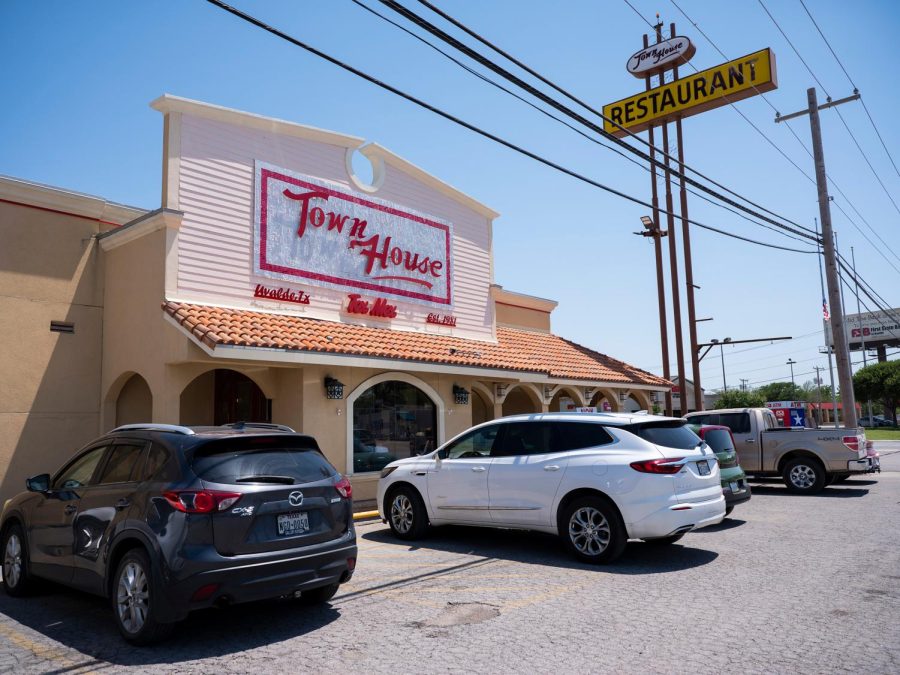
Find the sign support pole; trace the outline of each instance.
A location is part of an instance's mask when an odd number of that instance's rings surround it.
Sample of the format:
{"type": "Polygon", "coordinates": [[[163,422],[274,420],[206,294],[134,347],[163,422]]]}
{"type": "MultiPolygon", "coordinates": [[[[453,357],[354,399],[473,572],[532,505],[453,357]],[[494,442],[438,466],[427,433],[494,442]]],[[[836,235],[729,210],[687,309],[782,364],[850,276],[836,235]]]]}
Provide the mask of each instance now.
{"type": "MultiPolygon", "coordinates": [[[[662,357],[663,379],[670,380],[670,369],[668,335],[668,330],[666,319],[665,283],[662,258],[662,250],[657,181],[657,169],[655,161],[654,127],[651,125],[648,129],[649,152],[651,161],[652,215],[654,226],[653,234],[655,251],[658,295],[658,303],[660,318],[660,337],[662,357]]],[[[665,391],[665,416],[672,416],[673,411],[672,392],[670,387],[665,391]]],[[[649,75],[645,80],[647,90],[652,89],[651,78],[649,75]]],[[[643,40],[645,49],[649,46],[649,36],[644,33],[643,40]]]]}
{"type": "MultiPolygon", "coordinates": [[[[688,313],[689,333],[695,410],[700,411],[704,409],[704,404],[701,386],[696,319],[692,262],[687,195],[685,177],[686,170],[684,162],[682,120],[679,115],[675,121],[678,152],[678,164],[681,175],[679,183],[681,218],[685,272],[685,289],[688,313]]],[[[676,36],[675,23],[670,23],[670,30],[672,39],[676,36]]],[[[673,70],[674,81],[679,80],[679,70],[677,65],[673,70]]]]}
{"type": "MultiPolygon", "coordinates": [[[[857,313],[861,314],[859,291],[859,286],[855,263],[855,254],[854,247],[851,245],[851,255],[853,268],[853,272],[855,284],[855,290],[857,305],[857,313]]],[[[867,367],[867,360],[865,338],[861,325],[860,330],[861,346],[863,358],[863,364],[864,368],[867,367]]],[[[867,399],[867,412],[870,424],[874,427],[871,399],[867,399]]]]}
{"type": "MultiPolygon", "coordinates": [[[[662,138],[664,153],[664,175],[666,195],[667,227],[668,231],[673,312],[675,335],[677,365],[680,393],[680,414],[686,414],[689,404],[686,397],[686,388],[681,311],[677,247],[673,209],[673,201],[669,145],[668,122],[664,120],[662,126],[662,138]]],[[[657,42],[662,42],[662,23],[655,25],[657,42]]],[[[659,76],[661,87],[666,78],[663,71],[659,76]]]]}

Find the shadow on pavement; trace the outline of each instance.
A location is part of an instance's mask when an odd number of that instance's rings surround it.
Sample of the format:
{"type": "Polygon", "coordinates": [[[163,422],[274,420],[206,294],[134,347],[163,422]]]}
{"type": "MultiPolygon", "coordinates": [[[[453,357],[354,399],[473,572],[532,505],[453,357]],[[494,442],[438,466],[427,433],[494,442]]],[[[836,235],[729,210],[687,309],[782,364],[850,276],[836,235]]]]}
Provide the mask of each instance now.
{"type": "Polygon", "coordinates": [[[838,486],[829,486],[825,488],[817,494],[811,495],[799,495],[789,492],[785,486],[771,485],[754,485],[752,489],[754,495],[778,495],[795,498],[853,498],[864,497],[869,493],[869,489],[850,487],[843,487],[842,484],[838,486]]]}
{"type": "Polygon", "coordinates": [[[37,595],[25,598],[12,598],[0,592],[0,613],[58,643],[84,654],[87,662],[77,667],[103,666],[107,663],[132,666],[147,666],[182,663],[194,660],[240,654],[245,651],[311,633],[339,618],[340,613],[328,604],[312,607],[301,606],[299,602],[291,600],[265,601],[217,609],[201,610],[193,613],[176,627],[172,636],[160,644],[149,647],[133,647],[122,639],[114,623],[111,606],[107,600],[48,583],[37,595]]]}
{"type": "Polygon", "coordinates": [[[665,546],[649,545],[639,541],[629,542],[621,558],[613,564],[598,566],[579,562],[570,556],[556,536],[536,532],[469,527],[444,526],[431,529],[425,538],[412,542],[402,542],[392,535],[388,527],[360,534],[362,539],[377,543],[393,544],[411,551],[422,549],[480,556],[486,559],[496,559],[570,569],[579,569],[618,574],[655,574],[679,571],[708,564],[718,557],[717,553],[690,546],[692,534],[688,534],[677,544],[665,546]]]}
{"type": "Polygon", "coordinates": [[[696,531],[690,534],[699,534],[717,532],[726,531],[740,526],[746,524],[747,521],[731,517],[726,517],[726,519],[716,525],[709,526],[696,531]]]}

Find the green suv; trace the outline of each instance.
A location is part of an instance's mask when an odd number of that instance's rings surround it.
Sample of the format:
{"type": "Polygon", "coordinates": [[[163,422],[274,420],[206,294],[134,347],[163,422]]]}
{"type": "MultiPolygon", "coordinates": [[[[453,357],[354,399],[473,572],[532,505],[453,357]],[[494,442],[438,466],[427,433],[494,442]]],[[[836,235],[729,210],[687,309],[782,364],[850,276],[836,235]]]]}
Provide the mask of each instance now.
{"type": "Polygon", "coordinates": [[[693,430],[709,445],[716,455],[719,465],[723,492],[726,502],[726,516],[730,515],[735,505],[747,501],[751,498],[751,491],[744,472],[739,464],[734,440],[731,431],[728,427],[720,425],[690,425],[693,430]]]}

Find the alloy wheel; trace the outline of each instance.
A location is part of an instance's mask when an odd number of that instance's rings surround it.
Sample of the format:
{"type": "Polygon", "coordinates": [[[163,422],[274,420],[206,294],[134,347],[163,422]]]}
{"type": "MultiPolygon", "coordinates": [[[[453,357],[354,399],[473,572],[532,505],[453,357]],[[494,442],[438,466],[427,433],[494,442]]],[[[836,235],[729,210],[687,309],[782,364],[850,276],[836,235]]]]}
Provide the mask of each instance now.
{"type": "Polygon", "coordinates": [[[393,500],[391,506],[391,520],[392,524],[397,531],[402,534],[406,534],[411,528],[413,524],[413,506],[411,501],[406,494],[398,494],[393,500]]]}
{"type": "Polygon", "coordinates": [[[568,526],[569,536],[573,546],[583,555],[592,556],[600,555],[609,545],[611,537],[610,525],[602,512],[594,507],[586,506],[576,510],[570,518],[568,526]]]}
{"type": "Polygon", "coordinates": [[[149,588],[147,576],[141,566],[134,561],[130,561],[123,568],[118,579],[116,607],[121,622],[126,631],[133,634],[140,632],[146,621],[149,610],[149,588]]]}
{"type": "Polygon", "coordinates": [[[8,587],[16,587],[19,583],[22,573],[22,548],[20,540],[16,533],[12,533],[7,540],[4,553],[3,566],[3,578],[8,587]]]}
{"type": "Polygon", "coordinates": [[[789,476],[792,484],[799,489],[808,489],[812,487],[816,480],[816,475],[813,469],[807,465],[799,464],[791,469],[789,476]]]}

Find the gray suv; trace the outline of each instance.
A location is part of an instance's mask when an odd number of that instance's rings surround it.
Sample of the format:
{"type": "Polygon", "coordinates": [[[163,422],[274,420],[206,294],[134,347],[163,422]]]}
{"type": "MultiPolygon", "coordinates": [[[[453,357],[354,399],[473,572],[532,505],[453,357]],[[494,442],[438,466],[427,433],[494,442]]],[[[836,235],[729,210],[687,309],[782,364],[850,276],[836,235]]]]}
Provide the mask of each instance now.
{"type": "Polygon", "coordinates": [[[357,557],[350,484],[324,457],[314,439],[281,426],[238,423],[224,427],[193,428],[150,424],[121,426],[85,447],[54,475],[42,474],[26,480],[27,490],[7,502],[0,514],[0,548],[4,585],[9,596],[25,596],[38,579],[47,579],[109,598],[121,633],[132,644],[148,644],[166,637],[174,624],[195,609],[290,595],[310,603],[327,602],[352,575],[357,557]]]}

